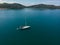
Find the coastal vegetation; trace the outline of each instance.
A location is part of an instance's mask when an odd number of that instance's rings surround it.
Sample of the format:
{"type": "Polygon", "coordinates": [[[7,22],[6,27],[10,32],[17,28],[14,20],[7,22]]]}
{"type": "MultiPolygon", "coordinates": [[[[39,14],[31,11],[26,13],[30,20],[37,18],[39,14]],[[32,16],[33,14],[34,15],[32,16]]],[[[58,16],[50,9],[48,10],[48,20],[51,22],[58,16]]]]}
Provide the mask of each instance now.
{"type": "Polygon", "coordinates": [[[4,8],[11,9],[20,9],[25,8],[25,6],[21,4],[15,3],[10,4],[8,3],[2,3],[4,4],[0,4],[0,8],[4,8]]]}
{"type": "Polygon", "coordinates": [[[37,8],[40,9],[38,8],[45,9],[60,9],[60,6],[51,5],[41,4],[37,4],[39,5],[34,5],[27,7],[30,8],[37,8]]]}
{"type": "Polygon", "coordinates": [[[2,3],[1,5],[0,3],[0,8],[4,8],[11,9],[18,9],[27,8],[31,8],[44,9],[60,9],[60,6],[51,5],[41,4],[34,5],[30,6],[25,6],[21,4],[17,3],[11,3],[13,4],[6,3],[2,3]]]}

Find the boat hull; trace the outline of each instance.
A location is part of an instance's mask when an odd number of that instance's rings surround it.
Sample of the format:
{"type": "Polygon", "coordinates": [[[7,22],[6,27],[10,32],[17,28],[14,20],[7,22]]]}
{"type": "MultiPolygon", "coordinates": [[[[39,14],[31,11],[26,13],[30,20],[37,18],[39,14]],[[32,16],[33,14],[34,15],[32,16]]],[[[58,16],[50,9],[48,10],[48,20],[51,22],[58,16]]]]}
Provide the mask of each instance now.
{"type": "Polygon", "coordinates": [[[20,30],[18,29],[24,30],[28,29],[32,26],[20,26],[20,27],[16,29],[20,30]]]}

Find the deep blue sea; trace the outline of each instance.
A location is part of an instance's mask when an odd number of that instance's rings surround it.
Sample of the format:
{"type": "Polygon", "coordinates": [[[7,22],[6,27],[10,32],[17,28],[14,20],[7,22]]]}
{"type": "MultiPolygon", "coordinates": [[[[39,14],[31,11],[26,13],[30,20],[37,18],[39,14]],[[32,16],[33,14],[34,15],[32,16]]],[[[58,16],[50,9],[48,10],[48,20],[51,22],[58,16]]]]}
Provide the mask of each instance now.
{"type": "Polygon", "coordinates": [[[25,8],[27,9],[16,10],[8,9],[0,9],[0,45],[60,45],[60,9],[51,10],[49,9],[44,10],[34,9],[29,9],[25,8]],[[16,30],[17,27],[24,25],[25,19],[24,17],[26,16],[27,18],[27,22],[29,26],[30,24],[31,28],[27,30],[22,30],[24,31],[20,30],[16,30]]]}

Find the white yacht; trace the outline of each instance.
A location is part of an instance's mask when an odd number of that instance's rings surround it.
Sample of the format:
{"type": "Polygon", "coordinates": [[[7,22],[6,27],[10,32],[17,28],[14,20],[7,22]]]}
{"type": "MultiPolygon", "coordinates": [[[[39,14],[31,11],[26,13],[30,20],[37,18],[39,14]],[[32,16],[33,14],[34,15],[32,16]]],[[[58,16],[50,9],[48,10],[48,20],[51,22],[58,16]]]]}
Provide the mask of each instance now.
{"type": "Polygon", "coordinates": [[[21,27],[17,28],[17,30],[21,29],[22,30],[29,29],[31,27],[29,26],[19,26],[21,27]]]}
{"type": "Polygon", "coordinates": [[[25,20],[24,24],[25,22],[24,26],[20,26],[16,29],[19,30],[19,29],[24,30],[28,29],[32,26],[27,25],[27,17],[25,15],[25,20]]]}

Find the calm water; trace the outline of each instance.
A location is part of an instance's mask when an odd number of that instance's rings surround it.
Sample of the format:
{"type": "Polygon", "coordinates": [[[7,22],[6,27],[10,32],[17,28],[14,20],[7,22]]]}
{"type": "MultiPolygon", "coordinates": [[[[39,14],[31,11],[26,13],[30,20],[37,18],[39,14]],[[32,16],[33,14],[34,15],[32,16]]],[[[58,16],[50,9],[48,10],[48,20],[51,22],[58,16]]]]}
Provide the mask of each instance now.
{"type": "Polygon", "coordinates": [[[5,9],[7,10],[1,10],[0,8],[0,45],[60,45],[60,10],[55,9],[57,10],[39,10],[35,9],[37,10],[33,9],[29,9],[15,10],[9,10],[5,9]],[[24,31],[19,30],[18,32],[16,29],[18,27],[24,25],[24,20],[25,22],[24,17],[27,16],[27,21],[29,26],[30,25],[31,27],[32,28],[24,31]]]}

